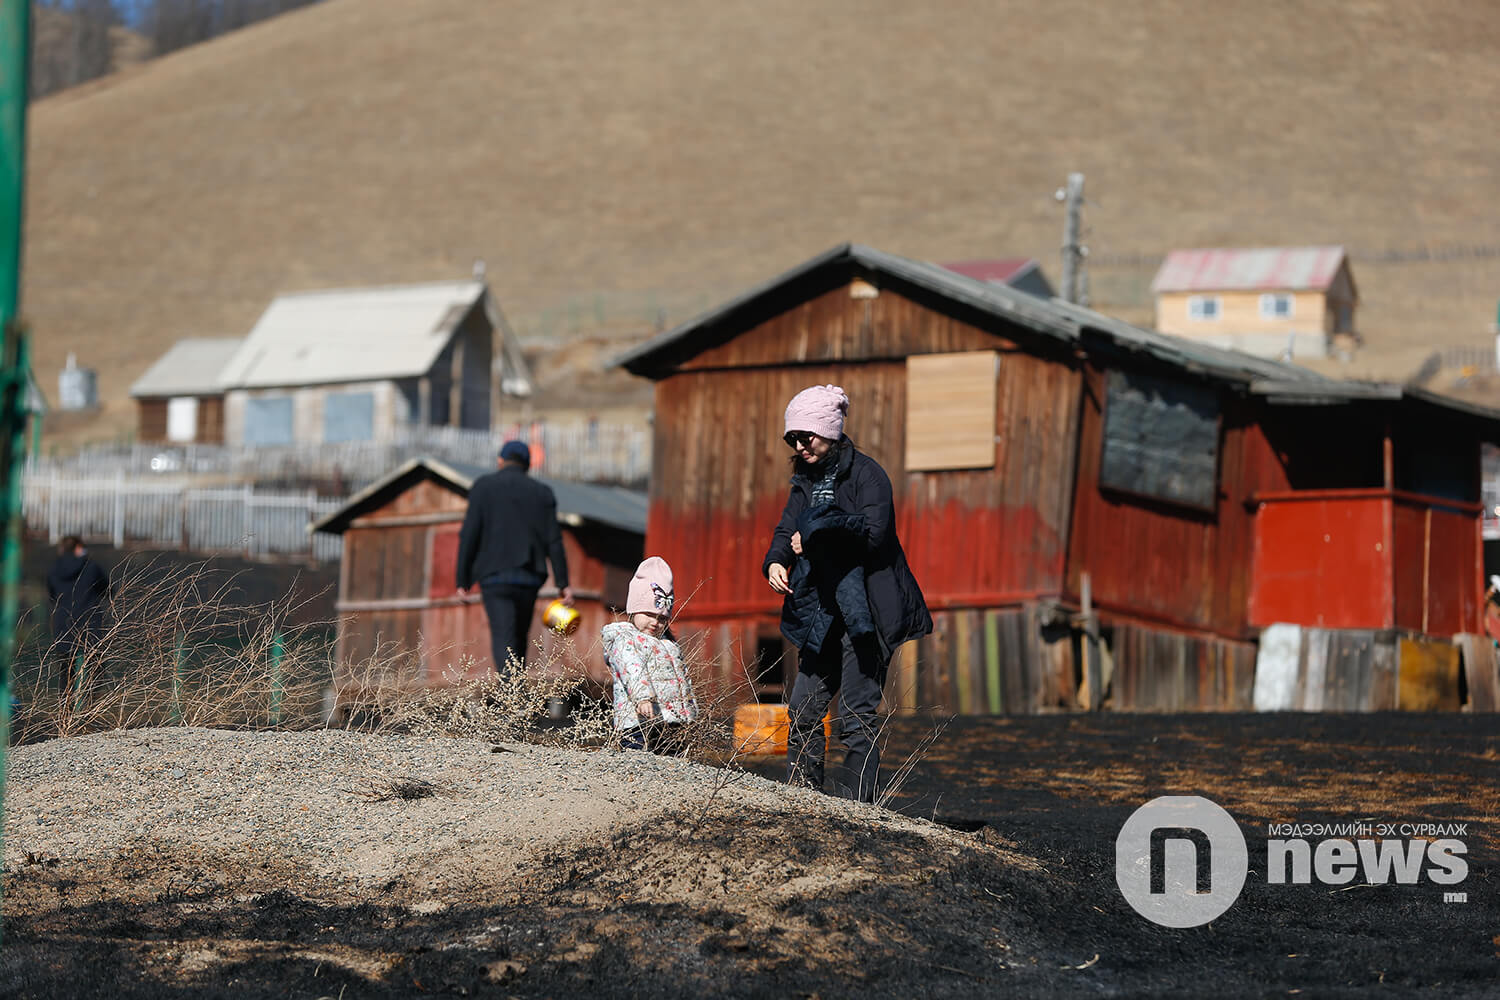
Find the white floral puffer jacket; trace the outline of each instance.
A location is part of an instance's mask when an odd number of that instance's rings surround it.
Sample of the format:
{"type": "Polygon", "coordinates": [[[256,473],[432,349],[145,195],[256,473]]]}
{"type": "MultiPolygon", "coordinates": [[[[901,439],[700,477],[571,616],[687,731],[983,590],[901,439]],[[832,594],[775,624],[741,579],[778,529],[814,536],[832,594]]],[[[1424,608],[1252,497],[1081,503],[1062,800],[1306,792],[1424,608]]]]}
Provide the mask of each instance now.
{"type": "Polygon", "coordinates": [[[639,631],[630,622],[619,622],[603,627],[601,635],[605,657],[613,677],[613,695],[616,730],[636,728],[644,721],[637,716],[636,703],[651,699],[656,705],[664,722],[690,722],[698,717],[698,709],[679,646],[675,642],[639,631]]]}

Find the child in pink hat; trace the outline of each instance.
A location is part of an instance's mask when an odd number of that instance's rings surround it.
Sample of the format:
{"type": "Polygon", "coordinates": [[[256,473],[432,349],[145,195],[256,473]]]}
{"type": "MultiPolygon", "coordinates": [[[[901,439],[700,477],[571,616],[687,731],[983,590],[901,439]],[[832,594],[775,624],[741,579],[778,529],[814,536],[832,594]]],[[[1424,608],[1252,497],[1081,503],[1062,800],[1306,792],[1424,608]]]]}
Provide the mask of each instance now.
{"type": "Polygon", "coordinates": [[[662,558],[651,555],[639,565],[629,585],[625,610],[628,620],[604,626],[601,635],[606,660],[613,678],[614,722],[624,748],[681,754],[683,728],[698,717],[698,707],[678,644],[667,636],[675,600],[671,567],[662,558]]]}

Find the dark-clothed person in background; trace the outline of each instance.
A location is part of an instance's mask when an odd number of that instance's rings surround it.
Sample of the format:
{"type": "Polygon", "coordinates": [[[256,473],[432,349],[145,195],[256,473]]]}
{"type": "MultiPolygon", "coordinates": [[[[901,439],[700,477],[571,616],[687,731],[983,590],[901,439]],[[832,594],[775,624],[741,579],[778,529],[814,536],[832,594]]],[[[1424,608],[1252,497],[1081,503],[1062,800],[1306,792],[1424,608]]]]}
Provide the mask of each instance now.
{"type": "Polygon", "coordinates": [[[825,764],[824,716],[834,696],[840,700],[838,731],[847,754],[833,781],[836,794],[868,803],[875,798],[880,760],[877,713],[889,662],[900,644],[932,632],[932,620],[896,534],[892,485],[877,461],[858,451],[843,431],[850,400],[839,386],[813,386],[794,396],[785,412],[785,440],[794,452],[790,493],[762,567],[771,588],[784,597],[781,631],[801,652],[789,702],[788,782],[823,789],[825,764]]]}
{"type": "Polygon", "coordinates": [[[508,676],[513,662],[523,669],[530,626],[538,593],[546,580],[548,563],[563,602],[571,606],[573,601],[561,531],[557,519],[557,503],[552,489],[529,476],[530,452],[524,443],[510,440],[501,447],[497,471],[478,478],[471,487],[457,555],[456,582],[459,595],[466,595],[478,584],[490,627],[494,662],[501,677],[508,676]]]}
{"type": "Polygon", "coordinates": [[[110,584],[106,571],[89,557],[86,548],[77,536],[66,536],[60,543],[58,556],[48,573],[46,580],[54,654],[61,664],[61,691],[66,692],[79,683],[78,662],[93,644],[97,643],[103,632],[106,602],[110,594],[110,584]]]}

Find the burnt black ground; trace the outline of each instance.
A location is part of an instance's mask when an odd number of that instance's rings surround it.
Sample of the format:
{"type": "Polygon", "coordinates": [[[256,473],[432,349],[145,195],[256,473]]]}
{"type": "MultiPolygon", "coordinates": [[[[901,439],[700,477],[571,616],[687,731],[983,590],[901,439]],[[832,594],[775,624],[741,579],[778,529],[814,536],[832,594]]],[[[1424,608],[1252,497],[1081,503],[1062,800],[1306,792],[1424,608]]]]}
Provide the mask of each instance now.
{"type": "MultiPolygon", "coordinates": [[[[1068,943],[1084,961],[1100,956],[1087,975],[1059,976],[1036,992],[1057,995],[1281,996],[1300,990],[1308,996],[1500,996],[1500,911],[1496,860],[1500,834],[1500,717],[1470,715],[1391,713],[1356,715],[1114,715],[954,719],[921,756],[893,806],[964,829],[991,830],[1045,864],[1058,879],[1042,897],[1017,901],[1041,929],[1068,943]],[[1123,901],[1114,879],[1114,839],[1133,810],[1157,795],[1206,795],[1238,819],[1249,846],[1251,872],[1239,901],[1221,918],[1201,928],[1171,931],[1142,919],[1123,901]],[[1367,818],[1377,822],[1468,822],[1469,875],[1462,885],[1369,886],[1351,889],[1267,884],[1267,822],[1338,822],[1367,818]],[[1443,903],[1443,888],[1466,891],[1467,903],[1443,903]]],[[[891,723],[887,763],[898,766],[941,720],[907,719],[891,723]]]]}
{"type": "MultiPolygon", "coordinates": [[[[6,946],[0,953],[0,994],[21,997],[399,997],[424,995],[654,997],[695,996],[864,996],[1489,997],[1500,982],[1500,907],[1496,906],[1497,768],[1500,758],[1496,719],[1451,715],[1315,716],[1102,716],[954,720],[921,754],[895,805],[962,830],[974,850],[937,851],[921,836],[872,819],[867,829],[810,818],[803,824],[736,808],[731,784],[715,817],[632,830],[549,857],[498,896],[488,884],[454,893],[441,913],[418,913],[409,904],[422,894],[397,882],[372,898],[352,899],[299,881],[295,868],[226,868],[220,859],[171,855],[122,859],[107,870],[71,871],[27,864],[7,886],[6,946]],[[1238,818],[1251,851],[1251,874],[1238,903],[1205,927],[1174,931],[1151,924],[1128,907],[1114,884],[1114,837],[1135,807],[1160,794],[1204,794],[1238,818]],[[1347,889],[1265,884],[1265,823],[1356,820],[1469,823],[1468,903],[1445,903],[1433,884],[1347,889]],[[852,886],[823,883],[778,899],[773,891],[832,857],[876,876],[852,886]],[[214,962],[195,968],[191,955],[216,950],[214,962]],[[1014,863],[982,846],[1010,845],[1014,863]]],[[[895,766],[933,730],[930,719],[891,722],[889,763],[895,766]]]]}

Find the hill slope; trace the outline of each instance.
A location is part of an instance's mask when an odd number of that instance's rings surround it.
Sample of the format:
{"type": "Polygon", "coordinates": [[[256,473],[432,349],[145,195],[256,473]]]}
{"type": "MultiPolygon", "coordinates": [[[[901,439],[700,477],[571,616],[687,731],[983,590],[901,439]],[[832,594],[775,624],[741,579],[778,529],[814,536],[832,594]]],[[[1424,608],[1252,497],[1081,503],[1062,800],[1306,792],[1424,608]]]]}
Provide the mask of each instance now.
{"type": "Polygon", "coordinates": [[[1500,243],[1494,208],[1500,197],[1500,17],[1462,0],[1436,0],[1417,9],[1399,0],[1205,5],[1176,0],[1103,5],[1077,0],[958,0],[929,9],[900,0],[707,6],[683,0],[478,4],[463,0],[331,0],[38,103],[33,114],[26,296],[43,384],[51,393],[67,350],[98,369],[109,420],[124,421],[127,385],[175,338],[243,333],[278,290],[461,277],[480,256],[505,307],[532,336],[609,323],[644,331],[652,316],[696,309],[846,238],[924,259],[1032,253],[1055,274],[1061,212],[1050,196],[1070,169],[1087,173],[1095,305],[1146,322],[1152,257],[1177,246],[1342,243],[1353,249],[1370,364],[1405,372],[1435,343],[1483,343],[1500,289],[1500,256],[1382,263],[1371,254],[1500,243]]]}

